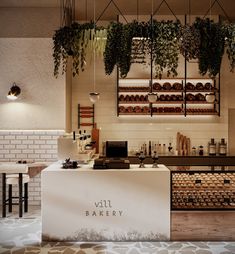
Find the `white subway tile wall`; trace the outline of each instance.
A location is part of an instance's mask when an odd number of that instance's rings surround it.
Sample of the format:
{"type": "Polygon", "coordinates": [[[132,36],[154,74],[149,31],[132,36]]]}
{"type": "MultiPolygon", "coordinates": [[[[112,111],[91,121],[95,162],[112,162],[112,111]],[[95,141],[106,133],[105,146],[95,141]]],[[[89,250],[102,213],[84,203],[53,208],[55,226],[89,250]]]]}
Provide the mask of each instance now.
{"type": "MultiPolygon", "coordinates": [[[[15,162],[19,160],[33,161],[40,162],[53,162],[57,160],[57,138],[65,132],[61,130],[29,131],[0,131],[0,162],[15,162]]],[[[30,179],[29,186],[29,205],[41,205],[41,176],[40,174],[30,179]]],[[[13,195],[17,196],[17,190],[15,185],[13,188],[13,195]]],[[[0,179],[0,189],[2,186],[2,179],[0,179]]],[[[0,196],[1,201],[2,196],[0,196]]]]}

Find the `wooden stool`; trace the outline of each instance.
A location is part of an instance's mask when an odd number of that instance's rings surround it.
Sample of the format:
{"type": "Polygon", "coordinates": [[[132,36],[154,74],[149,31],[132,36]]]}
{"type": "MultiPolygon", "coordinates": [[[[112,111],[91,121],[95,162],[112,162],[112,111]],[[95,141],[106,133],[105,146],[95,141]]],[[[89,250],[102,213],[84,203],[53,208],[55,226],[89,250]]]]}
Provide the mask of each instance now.
{"type": "MultiPolygon", "coordinates": [[[[6,217],[6,206],[9,205],[9,209],[11,210],[12,202],[12,193],[11,186],[9,191],[10,195],[10,199],[6,197],[6,193],[7,177],[5,177],[9,174],[15,174],[15,178],[14,176],[13,178],[9,177],[8,184],[9,186],[13,184],[17,184],[17,180],[18,182],[18,188],[19,198],[18,196],[19,204],[19,217],[23,217],[23,201],[25,200],[23,196],[23,176],[24,174],[28,174],[28,165],[24,164],[19,164],[8,162],[0,162],[0,172],[2,175],[2,218],[6,217]],[[9,203],[9,199],[10,201],[10,206],[9,203]]],[[[25,178],[25,183],[28,182],[26,176],[25,178]]],[[[26,203],[25,205],[27,206],[27,200],[26,203]]],[[[26,185],[26,189],[27,191],[27,187],[26,185]]],[[[27,198],[27,193],[26,196],[27,198]]]]}
{"type": "MultiPolygon", "coordinates": [[[[18,174],[7,174],[6,177],[6,183],[8,186],[8,199],[6,199],[6,204],[8,204],[8,210],[11,214],[12,210],[12,205],[19,205],[20,201],[15,203],[13,201],[14,199],[18,199],[18,201],[20,197],[18,196],[12,196],[12,186],[15,185],[19,185],[19,178],[18,174]]],[[[23,174],[22,182],[24,185],[24,195],[21,197],[24,204],[24,212],[28,212],[28,183],[30,179],[28,174],[23,174]]]]}

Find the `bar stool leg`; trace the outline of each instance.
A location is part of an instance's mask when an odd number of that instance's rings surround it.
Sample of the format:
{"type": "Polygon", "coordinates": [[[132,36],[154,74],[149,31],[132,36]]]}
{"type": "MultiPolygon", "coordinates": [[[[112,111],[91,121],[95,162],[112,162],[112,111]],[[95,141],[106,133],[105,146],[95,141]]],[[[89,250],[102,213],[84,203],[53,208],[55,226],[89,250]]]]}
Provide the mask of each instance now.
{"type": "Polygon", "coordinates": [[[24,183],[24,212],[28,212],[28,183],[24,183]]]}
{"type": "Polygon", "coordinates": [[[19,217],[22,217],[23,215],[23,211],[22,196],[22,187],[23,187],[22,185],[23,181],[22,177],[22,173],[19,173],[19,217]]]}
{"type": "Polygon", "coordinates": [[[8,186],[8,203],[9,207],[8,205],[8,210],[11,214],[12,210],[12,186],[10,183],[8,186]]]}
{"type": "Polygon", "coordinates": [[[2,217],[6,217],[6,173],[2,173],[2,217]]]}

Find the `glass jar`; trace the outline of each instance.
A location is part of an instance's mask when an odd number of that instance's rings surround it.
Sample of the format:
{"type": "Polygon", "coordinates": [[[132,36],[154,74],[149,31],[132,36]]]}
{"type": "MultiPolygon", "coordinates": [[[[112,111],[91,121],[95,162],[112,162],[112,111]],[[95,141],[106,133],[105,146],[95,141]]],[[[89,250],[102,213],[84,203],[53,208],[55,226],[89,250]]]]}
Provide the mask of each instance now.
{"type": "Polygon", "coordinates": [[[216,144],[213,137],[212,139],[211,137],[211,140],[208,145],[208,151],[209,155],[216,155],[216,144]]]}
{"type": "Polygon", "coordinates": [[[204,150],[202,145],[200,146],[199,147],[199,155],[202,156],[204,155],[204,150]]]}
{"type": "Polygon", "coordinates": [[[227,153],[227,143],[226,143],[224,138],[222,138],[220,143],[219,144],[219,155],[226,155],[227,153]]]}

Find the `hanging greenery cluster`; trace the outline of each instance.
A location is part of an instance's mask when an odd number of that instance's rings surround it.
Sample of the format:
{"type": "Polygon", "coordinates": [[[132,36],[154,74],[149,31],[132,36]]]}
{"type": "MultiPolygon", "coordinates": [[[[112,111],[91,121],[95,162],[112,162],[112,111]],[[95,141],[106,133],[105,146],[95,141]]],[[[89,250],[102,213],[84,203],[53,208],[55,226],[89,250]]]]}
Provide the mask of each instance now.
{"type": "Polygon", "coordinates": [[[56,31],[53,37],[54,45],[53,49],[54,67],[54,75],[58,77],[60,65],[62,65],[62,75],[66,71],[68,58],[72,56],[72,68],[73,76],[78,75],[80,71],[84,71],[87,60],[86,58],[89,52],[94,50],[98,54],[103,54],[106,42],[106,30],[102,27],[96,28],[94,23],[86,23],[82,24],[74,23],[70,26],[63,27],[56,31]]]}
{"type": "Polygon", "coordinates": [[[186,25],[181,27],[181,36],[179,41],[179,45],[181,54],[185,57],[187,61],[194,59],[196,59],[199,57],[200,47],[201,38],[200,37],[200,32],[195,27],[195,25],[189,26],[191,25],[186,25]]]}
{"type": "Polygon", "coordinates": [[[154,69],[154,73],[157,78],[161,78],[164,72],[168,75],[176,76],[180,52],[187,60],[198,59],[199,65],[199,71],[201,75],[209,74],[211,77],[215,77],[219,72],[225,47],[230,62],[231,70],[235,69],[235,24],[223,24],[207,19],[196,18],[195,22],[191,25],[182,26],[179,21],[158,21],[154,20],[147,22],[139,22],[135,21],[125,24],[118,22],[111,22],[107,28],[98,27],[93,23],[86,23],[84,24],[74,23],[70,26],[63,27],[56,31],[53,37],[54,45],[54,50],[53,54],[54,62],[54,74],[56,77],[59,73],[60,66],[62,66],[62,75],[66,70],[69,56],[72,58],[72,67],[73,75],[77,75],[85,69],[86,62],[92,59],[92,52],[97,54],[103,57],[105,72],[109,76],[113,71],[115,66],[119,67],[121,78],[126,77],[133,63],[150,64],[149,57],[152,54],[152,61],[154,69]]]}
{"type": "Polygon", "coordinates": [[[230,62],[231,71],[234,71],[235,65],[235,25],[234,23],[226,26],[225,26],[224,30],[225,28],[226,39],[225,41],[227,50],[226,51],[227,54],[230,62]]]}
{"type": "Polygon", "coordinates": [[[155,76],[160,79],[165,69],[168,77],[170,75],[177,76],[177,71],[179,55],[179,43],[178,43],[180,36],[181,25],[179,21],[162,21],[160,22],[153,20],[153,23],[149,25],[150,29],[154,29],[150,33],[150,48],[152,43],[153,55],[153,61],[155,69],[155,76]],[[152,39],[151,37],[152,33],[152,39]]]}
{"type": "Polygon", "coordinates": [[[222,25],[220,23],[216,23],[213,21],[207,18],[208,19],[203,19],[197,18],[195,22],[194,23],[195,28],[200,32],[200,47],[198,59],[199,59],[199,71],[201,75],[205,75],[208,72],[209,76],[214,77],[219,73],[223,54],[224,53],[225,39],[225,32],[222,25]]]}

